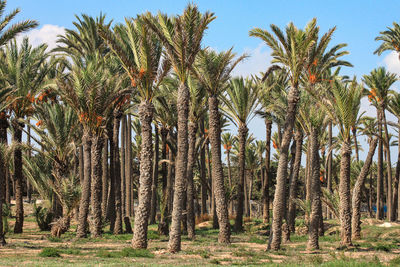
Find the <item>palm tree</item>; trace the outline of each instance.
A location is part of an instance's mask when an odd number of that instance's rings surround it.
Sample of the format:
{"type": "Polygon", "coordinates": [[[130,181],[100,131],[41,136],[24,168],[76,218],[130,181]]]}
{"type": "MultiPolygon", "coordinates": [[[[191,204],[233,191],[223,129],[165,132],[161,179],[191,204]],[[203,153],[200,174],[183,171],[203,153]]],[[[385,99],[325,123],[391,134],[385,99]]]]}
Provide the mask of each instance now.
{"type": "MultiPolygon", "coordinates": [[[[381,137],[382,133],[382,125],[383,125],[385,134],[384,141],[384,145],[387,155],[387,172],[388,176],[387,189],[387,209],[388,219],[393,222],[395,212],[392,206],[392,179],[391,156],[389,144],[389,137],[388,126],[385,111],[388,105],[389,99],[389,94],[390,88],[397,80],[397,75],[387,72],[384,67],[380,67],[371,71],[370,75],[365,75],[363,76],[365,84],[370,88],[370,94],[369,98],[374,106],[377,108],[378,116],[378,133],[381,137]]],[[[382,154],[381,150],[381,146],[382,140],[380,142],[378,160],[380,155],[382,154]]],[[[379,169],[378,171],[378,181],[379,179],[379,169]]],[[[378,161],[378,168],[380,166],[378,161]]]]}
{"type": "MultiPolygon", "coordinates": [[[[0,3],[0,48],[1,48],[20,33],[27,31],[38,26],[37,22],[33,20],[27,20],[9,25],[11,22],[20,11],[19,7],[10,13],[5,15],[4,14],[6,8],[7,0],[1,0],[0,3]]],[[[7,121],[5,110],[7,105],[3,105],[0,111],[1,116],[0,117],[0,144],[5,144],[7,139],[7,129],[9,125],[7,121]]],[[[0,158],[0,186],[4,185],[6,181],[6,170],[4,160],[0,158]]],[[[2,204],[5,198],[4,190],[0,190],[0,221],[2,216],[2,204]]],[[[2,227],[0,227],[0,247],[6,244],[2,227]]],[[[2,85],[1,94],[3,97],[9,91],[4,91],[5,88],[2,85]]],[[[1,103],[6,103],[5,101],[1,101],[1,103]]]]}
{"type": "Polygon", "coordinates": [[[376,133],[376,121],[373,119],[369,119],[365,118],[363,121],[364,126],[362,130],[363,134],[368,135],[369,146],[369,150],[365,161],[358,176],[355,184],[353,189],[352,200],[352,206],[353,210],[352,215],[352,236],[353,240],[360,239],[361,235],[361,222],[360,217],[361,195],[364,184],[370,168],[378,141],[378,137],[373,137],[376,133]]]}
{"type": "Polygon", "coordinates": [[[39,155],[50,161],[53,169],[51,177],[45,176],[40,176],[36,177],[33,166],[27,167],[28,178],[40,193],[40,187],[44,184],[50,187],[61,203],[63,212],[63,217],[54,224],[52,232],[57,233],[58,236],[69,229],[71,213],[79,202],[80,194],[80,189],[76,184],[78,177],[74,170],[74,159],[76,151],[76,141],[79,131],[79,127],[77,117],[71,107],[57,103],[49,103],[45,99],[47,94],[44,91],[38,98],[37,104],[35,108],[36,112],[34,117],[37,121],[36,125],[30,125],[36,135],[31,136],[36,143],[40,145],[41,149],[36,148],[32,145],[32,149],[39,155]],[[40,178],[44,180],[40,183],[35,180],[40,178]],[[62,229],[62,231],[54,231],[57,229],[62,229]]]}
{"type": "MultiPolygon", "coordinates": [[[[230,192],[233,192],[232,178],[231,175],[231,160],[230,158],[231,154],[231,150],[233,146],[235,139],[234,141],[234,136],[229,132],[225,132],[227,133],[222,134],[222,144],[225,150],[225,152],[224,152],[227,156],[228,177],[230,192]]],[[[233,216],[233,203],[232,196],[231,194],[230,201],[230,212],[233,216]]]]}
{"type": "MultiPolygon", "coordinates": [[[[384,42],[374,51],[374,55],[375,54],[381,55],[384,52],[390,50],[397,52],[400,52],[400,26],[397,22],[393,22],[393,28],[387,27],[387,30],[385,31],[380,32],[380,36],[379,36],[375,38],[376,41],[380,41],[384,42]]],[[[400,60],[400,56],[399,54],[399,58],[400,60]]]]}
{"type": "MultiPolygon", "coordinates": [[[[135,20],[131,19],[125,19],[125,25],[117,25],[114,29],[114,36],[110,30],[100,28],[100,34],[108,43],[112,51],[118,58],[127,75],[131,80],[131,86],[138,90],[141,103],[139,105],[139,115],[141,126],[141,144],[139,190],[139,204],[136,210],[134,233],[132,243],[133,248],[147,248],[147,231],[150,209],[153,159],[152,128],[151,124],[153,119],[154,106],[152,102],[159,85],[169,70],[169,62],[162,63],[161,58],[162,47],[161,43],[140,17],[135,20]]],[[[143,16],[150,20],[151,16],[148,14],[143,16]]]]}
{"type": "MultiPolygon", "coordinates": [[[[45,82],[45,79],[50,67],[46,60],[48,56],[46,52],[47,45],[41,45],[35,48],[30,45],[28,39],[24,38],[19,48],[15,40],[7,45],[1,55],[5,64],[0,65],[0,74],[4,80],[4,86],[13,88],[12,95],[9,96],[13,101],[9,108],[12,113],[13,141],[19,143],[22,141],[22,130],[25,124],[20,121],[34,112],[33,104],[36,92],[41,89],[45,82]]],[[[23,229],[23,217],[24,215],[22,197],[23,199],[22,184],[22,156],[21,149],[17,148],[14,152],[14,175],[16,195],[16,223],[14,229],[14,233],[21,233],[23,229]]]]}
{"type": "Polygon", "coordinates": [[[360,100],[363,94],[363,89],[362,85],[357,84],[355,80],[346,83],[338,80],[334,80],[331,90],[331,95],[328,95],[325,100],[321,101],[324,103],[323,107],[327,110],[328,114],[337,124],[342,142],[341,147],[340,172],[339,194],[340,202],[341,243],[342,246],[352,246],[351,235],[351,208],[350,179],[351,157],[351,129],[358,117],[360,106],[360,100]]]}
{"type": "Polygon", "coordinates": [[[307,24],[304,30],[300,30],[291,22],[286,28],[286,35],[275,25],[271,24],[271,30],[277,36],[275,37],[268,31],[257,28],[250,31],[250,36],[261,38],[272,50],[272,54],[273,58],[272,63],[280,63],[287,69],[290,78],[291,86],[288,96],[288,109],[286,113],[282,141],[280,145],[280,154],[277,173],[277,181],[273,209],[273,216],[271,248],[276,251],[280,249],[282,230],[282,222],[285,206],[284,207],[286,191],[285,186],[287,175],[289,146],[292,137],[295,118],[297,108],[297,104],[299,100],[299,84],[301,75],[306,68],[305,64],[311,49],[318,35],[318,29],[315,18],[307,24]]]}
{"type": "Polygon", "coordinates": [[[189,4],[184,10],[182,15],[172,18],[159,13],[158,20],[147,15],[144,20],[156,34],[164,46],[166,55],[172,66],[180,82],[178,89],[177,107],[178,113],[178,137],[177,141],[178,147],[177,151],[174,200],[172,215],[172,221],[170,234],[169,249],[172,252],[177,252],[181,250],[181,221],[184,192],[184,185],[187,175],[188,143],[188,122],[190,93],[187,84],[187,78],[190,70],[201,47],[201,42],[204,34],[210,22],[215,19],[214,14],[209,12],[202,14],[195,5],[189,4]]]}
{"type": "Polygon", "coordinates": [[[220,230],[218,239],[220,243],[230,243],[230,226],[228,214],[226,197],[224,187],[224,183],[223,170],[221,158],[221,117],[219,109],[219,97],[224,90],[227,82],[230,78],[230,74],[234,68],[246,56],[241,56],[235,60],[235,55],[231,49],[225,52],[218,53],[208,49],[200,51],[194,70],[195,74],[206,89],[208,94],[209,124],[208,136],[211,146],[211,154],[213,160],[212,169],[212,176],[215,183],[214,193],[215,192],[216,209],[220,230]]]}
{"type": "Polygon", "coordinates": [[[243,207],[245,175],[246,166],[245,165],[245,155],[246,149],[245,145],[246,139],[246,135],[248,131],[247,125],[252,118],[254,117],[256,108],[258,104],[258,91],[253,80],[245,80],[242,78],[232,78],[230,81],[223,99],[224,104],[223,109],[228,118],[238,127],[239,151],[239,177],[237,187],[238,192],[237,201],[237,212],[235,222],[235,230],[239,232],[243,230],[243,207]]]}

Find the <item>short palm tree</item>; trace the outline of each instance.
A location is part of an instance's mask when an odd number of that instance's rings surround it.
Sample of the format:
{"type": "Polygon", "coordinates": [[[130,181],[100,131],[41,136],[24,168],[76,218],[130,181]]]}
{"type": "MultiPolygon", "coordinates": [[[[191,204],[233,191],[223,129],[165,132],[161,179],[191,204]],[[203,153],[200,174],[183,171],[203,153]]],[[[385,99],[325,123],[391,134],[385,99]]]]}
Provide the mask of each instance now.
{"type": "Polygon", "coordinates": [[[189,72],[201,47],[201,41],[208,26],[215,18],[214,14],[209,12],[202,14],[195,5],[189,4],[185,9],[181,15],[171,18],[159,13],[158,19],[150,16],[145,16],[144,20],[155,33],[163,44],[165,53],[173,68],[180,82],[178,89],[177,103],[178,119],[178,130],[176,168],[174,198],[169,246],[170,252],[177,252],[181,250],[181,217],[183,208],[184,188],[184,183],[186,179],[187,170],[188,148],[188,122],[190,93],[187,84],[187,80],[189,72]]]}
{"type": "Polygon", "coordinates": [[[239,176],[237,188],[238,192],[237,201],[237,212],[235,222],[235,231],[243,231],[243,207],[245,175],[246,166],[245,165],[245,152],[246,154],[245,140],[248,130],[247,126],[249,122],[255,115],[255,110],[258,104],[258,91],[255,83],[253,80],[240,78],[234,78],[230,80],[228,87],[227,85],[226,93],[223,97],[224,106],[223,107],[224,112],[238,128],[239,150],[239,176]]]}
{"type": "Polygon", "coordinates": [[[220,243],[230,243],[230,226],[224,184],[223,170],[221,156],[221,117],[219,109],[219,96],[224,92],[231,73],[234,68],[246,56],[241,56],[235,60],[235,54],[231,49],[225,52],[218,52],[209,49],[202,50],[198,56],[194,69],[195,74],[202,84],[206,89],[208,96],[209,122],[209,129],[208,136],[211,147],[211,152],[213,161],[212,168],[212,176],[215,183],[215,187],[216,209],[218,217],[220,230],[218,239],[220,243]]]}

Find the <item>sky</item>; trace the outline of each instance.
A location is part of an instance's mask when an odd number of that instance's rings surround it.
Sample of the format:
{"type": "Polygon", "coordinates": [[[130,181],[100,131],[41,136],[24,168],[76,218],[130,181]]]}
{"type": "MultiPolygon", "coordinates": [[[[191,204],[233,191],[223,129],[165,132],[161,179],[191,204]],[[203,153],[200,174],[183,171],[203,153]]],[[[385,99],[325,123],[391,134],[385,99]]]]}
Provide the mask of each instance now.
{"type": "MultiPolygon", "coordinates": [[[[290,21],[302,29],[313,17],[317,18],[321,34],[333,27],[337,27],[330,44],[348,43],[347,50],[351,53],[343,58],[353,64],[354,68],[344,68],[342,73],[351,76],[355,75],[360,78],[378,66],[385,66],[390,71],[400,75],[400,63],[397,54],[388,52],[380,56],[372,54],[380,43],[374,39],[395,21],[400,22],[400,1],[390,0],[356,0],[348,1],[338,0],[334,1],[330,0],[282,0],[278,1],[260,0],[245,1],[233,0],[195,0],[201,11],[209,11],[214,12],[217,18],[210,25],[203,42],[203,46],[208,46],[219,51],[226,50],[233,47],[235,52],[239,54],[246,53],[251,56],[234,70],[234,75],[241,75],[245,76],[258,73],[267,69],[271,60],[270,49],[266,47],[260,39],[249,36],[248,32],[255,27],[266,29],[273,23],[283,29],[290,21]]],[[[178,0],[174,1],[162,0],[157,1],[99,0],[60,0],[56,1],[42,0],[14,0],[8,2],[6,10],[10,11],[18,7],[22,10],[15,20],[33,19],[39,22],[40,26],[26,34],[34,45],[44,42],[48,43],[50,48],[55,46],[56,35],[63,33],[65,28],[74,29],[73,22],[77,20],[75,16],[83,13],[94,16],[104,13],[108,19],[116,23],[123,22],[125,17],[134,17],[138,14],[148,11],[155,13],[160,11],[171,15],[180,13],[189,2],[178,0]]],[[[254,118],[249,125],[250,131],[259,139],[265,139],[265,129],[263,121],[258,118],[254,118]]],[[[368,102],[364,100],[362,109],[369,115],[375,115],[375,109],[369,106],[368,102]]],[[[237,131],[233,126],[232,131],[237,131]]]]}

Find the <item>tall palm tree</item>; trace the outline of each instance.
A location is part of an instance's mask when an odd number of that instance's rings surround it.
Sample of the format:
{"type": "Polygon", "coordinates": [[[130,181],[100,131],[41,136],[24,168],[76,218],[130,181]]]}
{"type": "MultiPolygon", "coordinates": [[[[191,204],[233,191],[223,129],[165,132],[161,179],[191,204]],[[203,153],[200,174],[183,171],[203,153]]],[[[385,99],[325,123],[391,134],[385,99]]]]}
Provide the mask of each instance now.
{"type": "Polygon", "coordinates": [[[283,33],[281,29],[275,25],[271,24],[271,29],[275,36],[265,30],[258,28],[252,29],[249,34],[252,36],[260,38],[272,49],[272,63],[280,63],[286,68],[289,74],[291,85],[288,97],[288,109],[286,113],[282,141],[280,145],[280,154],[277,173],[277,181],[273,209],[273,217],[271,247],[274,251],[280,249],[282,230],[282,222],[285,206],[284,207],[286,191],[285,186],[287,175],[289,146],[292,137],[295,118],[297,108],[297,104],[299,100],[299,84],[301,75],[306,67],[305,64],[311,49],[316,40],[318,33],[318,28],[316,25],[316,19],[312,19],[307,25],[304,30],[298,29],[292,22],[285,28],[286,34],[283,33]]]}
{"type": "MultiPolygon", "coordinates": [[[[34,109],[33,105],[37,91],[41,89],[44,85],[46,81],[46,76],[50,68],[49,64],[46,60],[48,56],[46,50],[47,46],[43,45],[33,48],[29,43],[28,39],[24,38],[19,48],[15,40],[7,45],[1,55],[4,59],[5,64],[0,65],[0,74],[4,80],[4,86],[14,88],[10,97],[14,102],[8,107],[12,114],[13,141],[19,143],[22,141],[22,130],[24,127],[24,123],[20,121],[33,113],[34,109]]],[[[16,223],[14,229],[14,233],[21,233],[23,229],[23,221],[24,213],[23,208],[22,175],[22,155],[20,147],[14,151],[14,176],[16,195],[16,223]]]]}
{"type": "Polygon", "coordinates": [[[92,236],[100,236],[102,227],[101,220],[101,154],[105,127],[113,106],[112,105],[131,91],[127,89],[121,89],[121,83],[124,81],[118,75],[112,74],[110,70],[106,66],[107,60],[99,54],[94,54],[91,58],[87,59],[84,68],[77,60],[70,73],[65,80],[59,80],[57,84],[63,100],[67,102],[76,112],[83,127],[83,136],[85,164],[85,174],[81,200],[79,222],[77,236],[82,237],[86,236],[87,221],[90,193],[91,190],[92,220],[93,229],[91,230],[92,236]]]}
{"type": "Polygon", "coordinates": [[[252,80],[240,78],[232,78],[230,81],[223,99],[224,104],[223,108],[224,112],[238,128],[239,150],[239,177],[237,187],[238,192],[237,201],[237,212],[235,222],[235,231],[243,231],[243,207],[245,175],[246,166],[245,165],[245,154],[246,150],[245,143],[248,130],[247,126],[250,120],[254,117],[256,108],[258,104],[258,91],[254,81],[252,80]]]}
{"type": "Polygon", "coordinates": [[[378,141],[377,136],[373,137],[376,133],[376,121],[373,119],[369,119],[365,118],[363,121],[364,126],[361,130],[368,138],[369,146],[369,150],[365,161],[358,176],[355,184],[353,189],[352,200],[352,210],[353,208],[352,217],[352,236],[353,240],[359,239],[361,236],[361,218],[360,214],[361,198],[362,189],[364,185],[367,176],[374,156],[378,141]]]}
{"type": "Polygon", "coordinates": [[[211,146],[211,151],[213,163],[212,166],[212,176],[215,183],[215,189],[214,187],[216,206],[216,211],[218,216],[219,228],[220,230],[218,239],[220,243],[230,243],[230,226],[228,214],[226,197],[224,187],[224,183],[223,170],[221,158],[221,117],[219,109],[219,97],[223,92],[230,77],[231,72],[238,63],[246,57],[244,55],[234,60],[235,56],[231,49],[225,52],[216,52],[208,49],[200,51],[194,70],[195,74],[206,89],[208,95],[209,125],[208,136],[211,146]]]}
{"type": "MultiPolygon", "coordinates": [[[[7,1],[5,0],[1,0],[0,3],[0,48],[1,48],[20,33],[27,31],[38,26],[37,22],[33,20],[27,20],[15,23],[11,25],[10,24],[20,11],[19,7],[8,14],[4,14],[5,12],[7,1]]],[[[2,115],[0,118],[0,143],[5,145],[7,138],[7,131],[8,125],[7,118],[5,112],[5,104],[0,111],[2,115]]],[[[0,185],[5,184],[6,180],[6,170],[4,160],[0,160],[0,185]]],[[[6,244],[2,227],[0,227],[0,247],[6,244]]],[[[5,195],[3,195],[4,190],[0,190],[0,218],[2,213],[2,204],[5,198],[5,195]]],[[[9,92],[4,91],[4,86],[1,90],[1,95],[3,96],[9,92]]],[[[2,103],[6,103],[4,100],[2,103]]]]}
{"type": "MultiPolygon", "coordinates": [[[[154,106],[152,101],[161,82],[169,70],[169,62],[165,61],[163,65],[161,58],[162,48],[161,43],[155,34],[150,30],[141,17],[139,17],[135,20],[131,19],[125,19],[125,25],[117,25],[114,29],[114,34],[109,30],[100,28],[100,34],[108,43],[112,51],[118,58],[127,75],[131,80],[131,86],[138,90],[140,99],[139,110],[139,115],[141,126],[141,134],[140,175],[139,181],[140,185],[138,194],[139,202],[135,216],[135,224],[132,245],[135,248],[147,248],[147,231],[150,208],[153,159],[152,128],[151,124],[153,120],[154,106]]],[[[147,19],[151,19],[151,14],[144,15],[147,19]]]]}
{"type": "Polygon", "coordinates": [[[324,103],[323,107],[327,110],[328,114],[337,124],[341,138],[340,178],[339,187],[340,208],[341,240],[341,246],[352,246],[351,235],[351,218],[350,179],[351,157],[351,129],[358,117],[360,106],[360,102],[364,90],[362,85],[357,84],[355,80],[346,83],[338,80],[333,81],[331,94],[321,101],[324,103]]]}
{"type": "Polygon", "coordinates": [[[181,221],[184,192],[184,185],[187,175],[188,143],[188,122],[190,93],[187,84],[187,80],[189,72],[201,47],[201,41],[208,26],[215,18],[214,14],[209,12],[202,14],[195,5],[189,4],[185,9],[182,15],[171,18],[159,13],[158,20],[148,16],[143,19],[155,33],[161,41],[164,47],[166,55],[172,66],[180,82],[178,89],[177,106],[178,104],[178,137],[177,142],[178,146],[178,150],[176,162],[176,168],[174,198],[174,202],[172,214],[172,221],[170,234],[169,249],[172,252],[177,252],[181,250],[181,221]]]}
{"type": "MultiPolygon", "coordinates": [[[[384,146],[386,151],[387,157],[387,173],[388,177],[387,188],[387,209],[388,219],[393,222],[395,212],[392,206],[392,178],[391,157],[389,141],[389,137],[388,126],[385,112],[388,105],[389,99],[389,94],[390,88],[397,80],[397,76],[394,74],[386,71],[385,67],[381,67],[371,71],[370,75],[364,75],[363,79],[365,83],[370,89],[370,94],[369,98],[372,103],[376,108],[378,112],[378,134],[381,135],[382,133],[382,126],[383,124],[385,134],[383,139],[384,146]]],[[[381,150],[381,144],[378,149],[381,150]]],[[[381,155],[383,153],[378,151],[381,155]]],[[[379,169],[379,163],[378,166],[379,169]]]]}

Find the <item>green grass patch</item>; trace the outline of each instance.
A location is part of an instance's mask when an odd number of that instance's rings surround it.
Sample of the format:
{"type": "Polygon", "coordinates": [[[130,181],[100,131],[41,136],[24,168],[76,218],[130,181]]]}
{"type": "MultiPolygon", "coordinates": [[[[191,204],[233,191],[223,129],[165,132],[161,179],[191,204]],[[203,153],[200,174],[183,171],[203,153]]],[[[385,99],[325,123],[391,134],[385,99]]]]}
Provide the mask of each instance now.
{"type": "Polygon", "coordinates": [[[265,238],[261,238],[257,236],[251,236],[249,241],[250,243],[265,244],[267,243],[267,239],[265,238]]]}
{"type": "Polygon", "coordinates": [[[47,247],[49,248],[43,248],[41,252],[37,255],[40,257],[61,257],[59,250],[55,248],[47,247]]]}
{"type": "Polygon", "coordinates": [[[63,242],[63,239],[59,237],[48,236],[47,239],[51,242],[58,243],[63,242]]]}
{"type": "Polygon", "coordinates": [[[104,258],[117,258],[130,257],[149,258],[154,258],[154,254],[147,250],[143,249],[123,248],[125,249],[123,249],[119,251],[115,251],[99,250],[96,254],[97,257],[104,258]]]}

